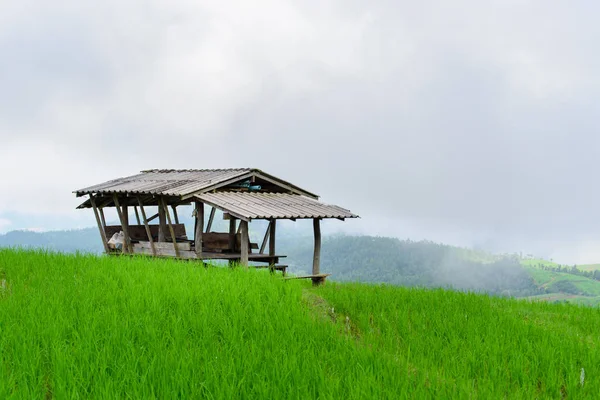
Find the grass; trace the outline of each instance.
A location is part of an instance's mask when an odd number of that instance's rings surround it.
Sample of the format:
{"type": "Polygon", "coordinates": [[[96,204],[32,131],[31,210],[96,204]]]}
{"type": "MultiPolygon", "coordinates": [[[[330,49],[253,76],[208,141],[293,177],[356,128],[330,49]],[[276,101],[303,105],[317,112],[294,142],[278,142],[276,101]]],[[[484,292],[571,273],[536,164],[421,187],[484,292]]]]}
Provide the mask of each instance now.
{"type": "Polygon", "coordinates": [[[577,293],[586,296],[600,296],[600,282],[590,278],[572,274],[541,269],[533,267],[527,267],[527,271],[532,277],[537,285],[551,289],[559,284],[559,282],[568,282],[574,285],[580,293],[577,293]]]}
{"type": "Polygon", "coordinates": [[[441,290],[425,290],[358,284],[332,284],[312,289],[308,282],[284,281],[263,271],[201,267],[193,263],[141,258],[115,258],[80,255],[71,256],[41,252],[0,250],[0,398],[294,398],[561,398],[595,398],[600,389],[600,337],[600,309],[566,304],[536,303],[441,290]],[[585,367],[586,383],[580,386],[580,370],[585,367]]]}
{"type": "Polygon", "coordinates": [[[600,264],[587,264],[585,265],[578,265],[577,268],[584,271],[593,271],[600,270],[600,264]]]}
{"type": "Polygon", "coordinates": [[[589,306],[598,306],[600,303],[600,296],[591,296],[577,295],[566,293],[558,292],[556,293],[551,293],[539,295],[532,296],[526,297],[530,300],[536,301],[559,302],[565,302],[572,303],[589,306]]]}

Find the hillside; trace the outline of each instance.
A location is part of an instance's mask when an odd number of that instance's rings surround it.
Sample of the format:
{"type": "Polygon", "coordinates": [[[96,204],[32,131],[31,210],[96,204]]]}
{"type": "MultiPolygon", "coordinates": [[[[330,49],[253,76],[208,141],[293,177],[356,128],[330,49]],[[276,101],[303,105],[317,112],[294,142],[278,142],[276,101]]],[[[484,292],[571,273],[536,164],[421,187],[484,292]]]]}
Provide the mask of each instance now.
{"type": "Polygon", "coordinates": [[[284,281],[263,271],[221,268],[203,268],[194,263],[140,258],[116,258],[0,250],[0,397],[33,398],[173,398],[397,398],[400,393],[407,398],[516,398],[555,398],[559,397],[594,398],[600,389],[600,353],[592,350],[600,344],[597,333],[600,328],[600,309],[527,302],[466,293],[356,284],[330,284],[314,289],[305,282],[284,281]],[[582,367],[586,374],[581,385],[582,367]]]}
{"type": "MultiPolygon", "coordinates": [[[[425,241],[402,240],[383,237],[331,235],[324,237],[321,264],[322,271],[333,273],[331,280],[343,282],[382,283],[405,286],[430,287],[440,287],[483,292],[496,295],[531,298],[539,300],[580,302],[586,304],[600,304],[600,300],[589,287],[576,288],[582,285],[600,288],[600,281],[581,276],[580,282],[574,288],[570,283],[558,281],[574,276],[573,272],[590,275],[594,273],[536,259],[520,259],[515,256],[502,256],[425,241]],[[557,270],[560,274],[551,285],[542,278],[544,270],[557,270]]],[[[68,252],[79,251],[101,253],[101,247],[96,228],[80,230],[37,233],[16,231],[0,236],[0,247],[17,245],[68,252]]],[[[288,255],[284,262],[290,265],[290,271],[299,274],[311,272],[313,246],[312,237],[303,235],[303,231],[297,231],[282,225],[277,238],[279,252],[288,255]]],[[[252,230],[254,241],[260,241],[264,227],[259,224],[252,230]]]]}
{"type": "Polygon", "coordinates": [[[581,265],[577,267],[583,271],[599,271],[600,269],[600,264],[584,264],[586,265],[581,265]]]}
{"type": "MultiPolygon", "coordinates": [[[[466,249],[424,241],[401,240],[394,238],[363,236],[347,236],[340,235],[327,237],[324,241],[321,259],[321,270],[334,273],[335,280],[349,282],[385,283],[406,286],[442,287],[485,292],[492,294],[516,296],[529,296],[541,293],[519,260],[513,257],[502,257],[466,249]]],[[[289,260],[292,270],[308,272],[305,266],[311,265],[312,255],[312,243],[309,237],[303,240],[298,239],[288,248],[289,260]]]]}
{"type": "Polygon", "coordinates": [[[525,267],[534,280],[537,286],[548,293],[530,297],[530,299],[548,301],[562,301],[573,302],[588,305],[600,305],[600,281],[583,276],[581,276],[570,273],[536,267],[525,267]]]}
{"type": "MultiPolygon", "coordinates": [[[[501,295],[520,296],[529,296],[545,293],[538,290],[527,272],[516,259],[497,256],[482,252],[424,241],[419,242],[382,237],[333,235],[324,237],[321,264],[322,271],[333,273],[332,279],[338,281],[350,281],[370,283],[386,283],[405,286],[448,287],[464,290],[472,290],[501,295]]],[[[6,235],[0,235],[0,246],[21,245],[70,252],[77,250],[100,253],[102,251],[96,228],[78,231],[66,231],[39,233],[31,232],[12,232],[6,235]]],[[[280,253],[289,255],[284,262],[290,266],[290,271],[297,273],[310,273],[312,264],[313,240],[311,236],[302,236],[302,232],[292,232],[283,227],[278,232],[278,248],[280,253]]],[[[263,233],[258,224],[254,231],[255,241],[259,241],[263,233]]]]}

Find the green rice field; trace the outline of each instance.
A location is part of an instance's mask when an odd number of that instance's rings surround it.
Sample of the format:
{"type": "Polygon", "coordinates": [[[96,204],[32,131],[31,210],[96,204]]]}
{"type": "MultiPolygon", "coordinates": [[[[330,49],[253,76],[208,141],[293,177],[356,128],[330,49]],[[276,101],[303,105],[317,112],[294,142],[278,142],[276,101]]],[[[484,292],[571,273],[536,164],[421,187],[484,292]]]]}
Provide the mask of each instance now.
{"type": "Polygon", "coordinates": [[[315,289],[307,282],[295,280],[286,281],[265,271],[202,266],[198,263],[135,257],[111,257],[0,249],[0,399],[113,399],[194,398],[225,399],[283,398],[288,399],[444,398],[473,399],[597,398],[600,391],[600,308],[566,304],[554,304],[492,297],[478,294],[373,285],[328,283],[315,289]]]}

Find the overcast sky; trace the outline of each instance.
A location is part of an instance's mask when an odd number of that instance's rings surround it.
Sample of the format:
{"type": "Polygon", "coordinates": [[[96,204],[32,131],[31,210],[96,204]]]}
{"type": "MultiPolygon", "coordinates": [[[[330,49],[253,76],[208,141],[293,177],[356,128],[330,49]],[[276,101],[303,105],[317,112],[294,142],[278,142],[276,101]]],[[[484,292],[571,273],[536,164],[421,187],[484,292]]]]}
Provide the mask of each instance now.
{"type": "Polygon", "coordinates": [[[502,250],[532,252],[567,262],[600,262],[600,139],[598,119],[600,108],[600,6],[590,1],[515,0],[393,1],[324,0],[222,1],[178,0],[29,1],[0,0],[0,232],[25,228],[55,229],[93,225],[90,212],[73,210],[80,201],[70,191],[149,168],[257,167],[320,194],[325,202],[337,203],[361,215],[362,219],[336,225],[348,231],[437,241],[502,250]]]}

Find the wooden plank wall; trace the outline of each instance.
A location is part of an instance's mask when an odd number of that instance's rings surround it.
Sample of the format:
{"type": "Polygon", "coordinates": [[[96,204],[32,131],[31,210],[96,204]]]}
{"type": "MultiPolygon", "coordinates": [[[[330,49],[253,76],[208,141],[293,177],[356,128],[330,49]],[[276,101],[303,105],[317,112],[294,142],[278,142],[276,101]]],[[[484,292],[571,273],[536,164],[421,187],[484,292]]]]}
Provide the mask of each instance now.
{"type": "MultiPolygon", "coordinates": [[[[132,240],[139,241],[147,241],[148,237],[144,225],[129,225],[129,233],[132,240]]],[[[175,238],[182,240],[187,240],[187,238],[184,224],[174,224],[173,229],[175,233],[175,238]]],[[[121,225],[113,225],[109,226],[106,226],[105,230],[107,239],[109,239],[116,233],[122,230],[121,225]]],[[[156,241],[158,239],[159,225],[149,225],[150,230],[153,237],[156,241]]],[[[166,240],[171,240],[170,234],[167,233],[166,240]]]]}

